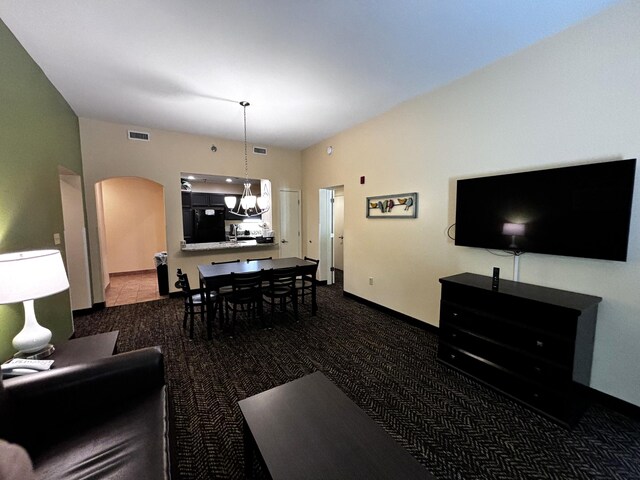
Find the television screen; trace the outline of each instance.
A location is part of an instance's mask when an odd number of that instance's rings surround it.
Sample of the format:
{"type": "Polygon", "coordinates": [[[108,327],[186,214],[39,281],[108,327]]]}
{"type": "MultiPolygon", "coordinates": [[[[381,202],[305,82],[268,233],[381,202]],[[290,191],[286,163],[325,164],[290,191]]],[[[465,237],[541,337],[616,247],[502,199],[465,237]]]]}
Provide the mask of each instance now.
{"type": "Polygon", "coordinates": [[[623,261],[626,260],[634,182],[636,159],[632,159],[458,180],[457,187],[455,245],[474,247],[623,261]]]}

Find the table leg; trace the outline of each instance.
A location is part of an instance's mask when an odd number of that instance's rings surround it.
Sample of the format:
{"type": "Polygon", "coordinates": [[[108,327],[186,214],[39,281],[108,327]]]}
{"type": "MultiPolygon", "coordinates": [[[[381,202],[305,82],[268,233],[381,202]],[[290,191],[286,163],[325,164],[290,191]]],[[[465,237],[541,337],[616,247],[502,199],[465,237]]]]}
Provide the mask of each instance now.
{"type": "Polygon", "coordinates": [[[254,450],[255,446],[252,435],[247,424],[245,420],[243,420],[243,428],[244,448],[245,458],[244,457],[245,464],[245,478],[253,478],[253,464],[254,450]]]}
{"type": "Polygon", "coordinates": [[[317,311],[318,307],[317,308],[316,291],[317,280],[315,274],[313,280],[312,285],[312,315],[315,315],[317,311]]]}
{"type": "Polygon", "coordinates": [[[210,292],[209,288],[208,288],[206,280],[200,279],[200,288],[204,295],[206,308],[207,325],[208,333],[209,338],[211,338],[211,332],[210,330],[213,324],[214,317],[213,315],[210,292]]]}

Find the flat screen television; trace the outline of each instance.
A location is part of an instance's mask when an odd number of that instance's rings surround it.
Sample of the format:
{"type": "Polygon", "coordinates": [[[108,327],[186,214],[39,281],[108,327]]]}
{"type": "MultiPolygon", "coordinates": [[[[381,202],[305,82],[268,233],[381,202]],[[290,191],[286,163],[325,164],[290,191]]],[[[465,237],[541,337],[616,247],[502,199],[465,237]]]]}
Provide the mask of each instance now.
{"type": "Polygon", "coordinates": [[[626,261],[634,184],[636,159],[631,159],[457,180],[455,239],[455,245],[483,248],[622,261],[626,261]]]}

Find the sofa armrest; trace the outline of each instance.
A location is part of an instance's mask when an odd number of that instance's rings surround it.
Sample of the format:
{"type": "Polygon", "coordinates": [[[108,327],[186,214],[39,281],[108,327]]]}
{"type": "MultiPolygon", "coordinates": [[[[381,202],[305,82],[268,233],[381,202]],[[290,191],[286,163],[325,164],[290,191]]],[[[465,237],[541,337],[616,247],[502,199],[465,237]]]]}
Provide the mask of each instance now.
{"type": "Polygon", "coordinates": [[[6,434],[18,441],[24,435],[37,435],[53,429],[66,428],[72,423],[81,423],[106,414],[127,404],[129,400],[159,389],[165,384],[163,356],[160,347],[151,347],[99,359],[89,362],[55,369],[45,372],[18,377],[4,383],[8,411],[2,411],[3,422],[10,428],[6,434]]]}

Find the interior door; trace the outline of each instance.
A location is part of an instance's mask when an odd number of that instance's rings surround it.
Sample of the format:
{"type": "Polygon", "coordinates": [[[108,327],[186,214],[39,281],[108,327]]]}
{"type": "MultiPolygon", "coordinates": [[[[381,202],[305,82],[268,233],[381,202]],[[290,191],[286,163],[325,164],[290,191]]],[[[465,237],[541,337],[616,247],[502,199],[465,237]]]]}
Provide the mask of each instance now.
{"type": "Polygon", "coordinates": [[[301,219],[300,196],[300,191],[284,190],[280,190],[280,250],[279,252],[280,258],[291,257],[301,257],[301,219]]]}
{"type": "Polygon", "coordinates": [[[337,193],[333,200],[333,265],[335,269],[344,270],[344,248],[343,244],[344,236],[344,196],[337,193]]]}

